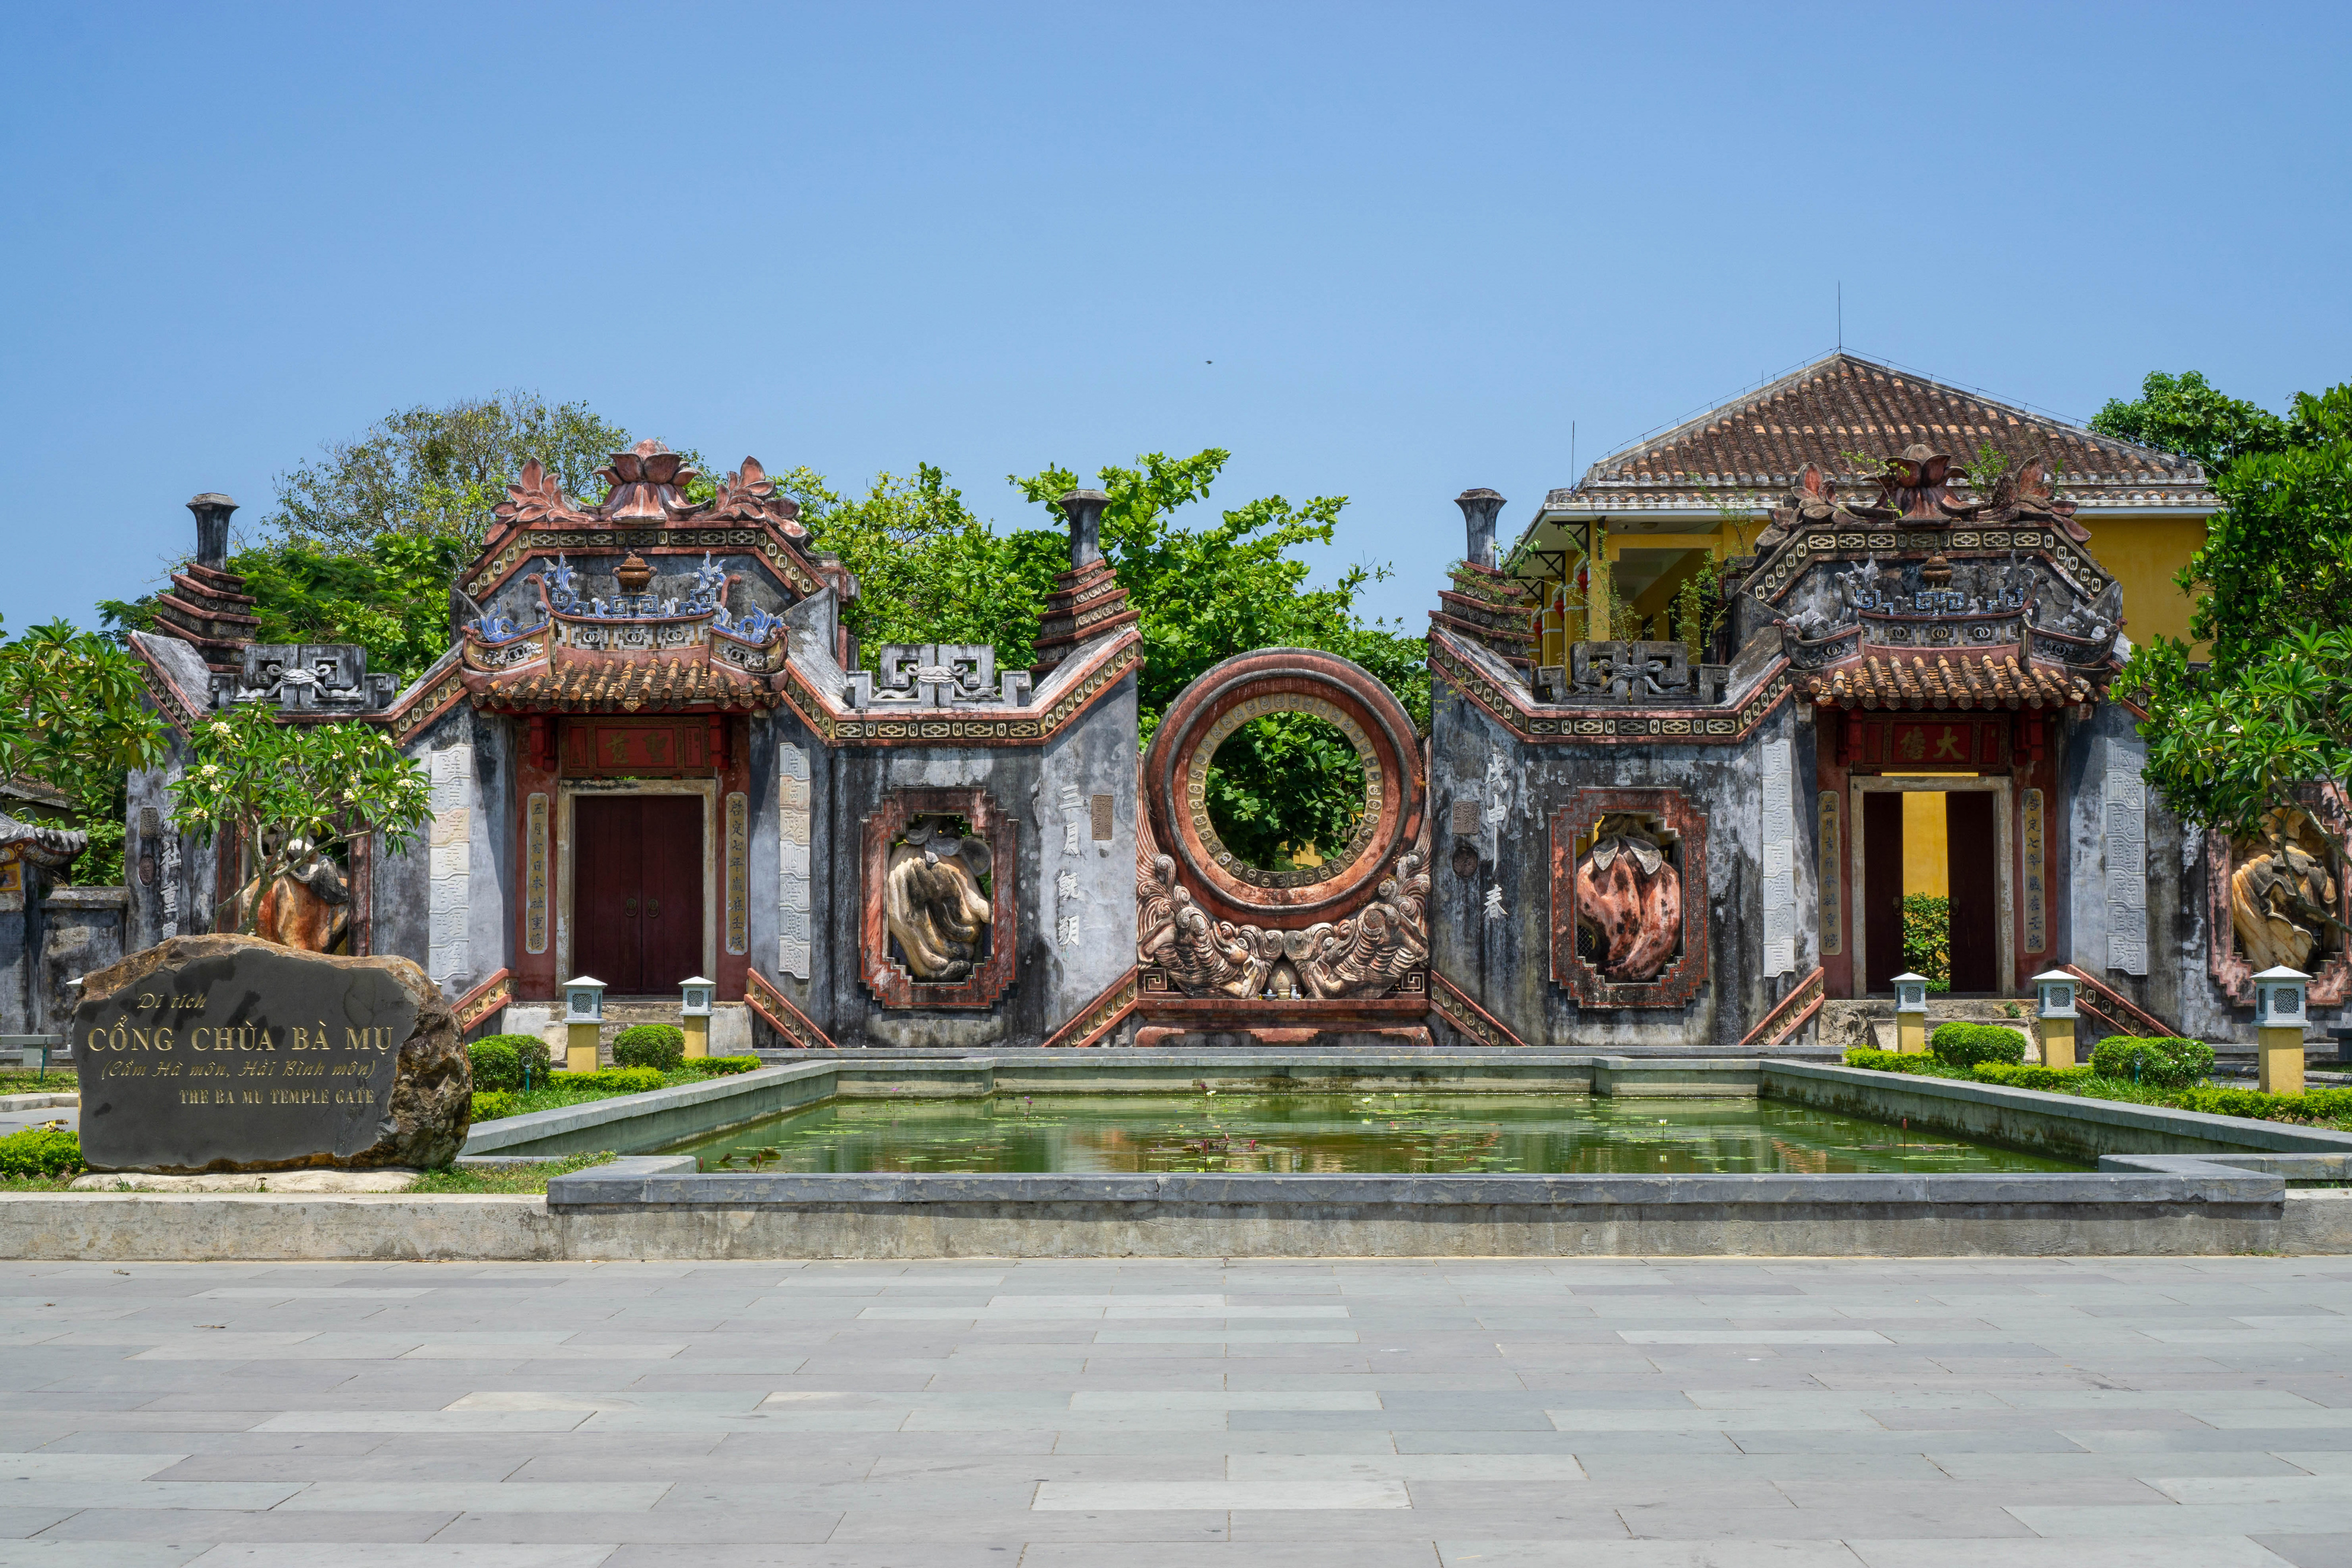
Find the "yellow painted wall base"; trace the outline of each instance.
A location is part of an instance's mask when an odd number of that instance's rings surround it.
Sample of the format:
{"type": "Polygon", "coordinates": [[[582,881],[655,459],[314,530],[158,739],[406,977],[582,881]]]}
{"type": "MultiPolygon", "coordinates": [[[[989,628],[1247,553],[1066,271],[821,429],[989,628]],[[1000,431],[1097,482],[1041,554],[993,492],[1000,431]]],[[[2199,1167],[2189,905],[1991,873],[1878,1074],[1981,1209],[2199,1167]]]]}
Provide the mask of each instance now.
{"type": "Polygon", "coordinates": [[[1927,1040],[1927,1021],[1924,1013],[1898,1012],[1896,1016],[1897,1051],[1907,1055],[1926,1052],[1927,1040]]]}
{"type": "Polygon", "coordinates": [[[2263,1027],[2258,1032],[2258,1086],[2262,1092],[2284,1095],[2300,1095],[2305,1091],[2304,1070],[2304,1038],[2301,1027],[2263,1027]]]}
{"type": "Polygon", "coordinates": [[[684,1054],[687,1058],[703,1058],[709,1056],[709,1018],[706,1016],[687,1015],[681,1016],[681,1026],[684,1035],[684,1054]]]}
{"type": "Polygon", "coordinates": [[[2074,1068],[2076,1064],[2075,1019],[2039,1019],[2038,1027],[2043,1066],[2053,1068],[2074,1068]]]}
{"type": "Polygon", "coordinates": [[[570,1071],[595,1071],[599,1067],[600,1026],[593,1023],[574,1023],[567,1026],[566,1067],[570,1071]]]}

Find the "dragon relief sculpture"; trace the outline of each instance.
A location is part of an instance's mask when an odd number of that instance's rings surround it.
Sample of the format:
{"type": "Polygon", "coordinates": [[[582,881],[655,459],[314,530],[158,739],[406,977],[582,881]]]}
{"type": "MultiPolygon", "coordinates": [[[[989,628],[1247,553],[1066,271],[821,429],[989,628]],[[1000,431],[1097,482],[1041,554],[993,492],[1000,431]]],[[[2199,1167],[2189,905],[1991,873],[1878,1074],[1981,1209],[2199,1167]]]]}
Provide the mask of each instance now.
{"type": "Polygon", "coordinates": [[[1379,997],[1391,993],[1409,973],[1426,964],[1429,826],[1424,817],[1419,838],[1378,886],[1372,901],[1345,919],[1290,930],[1214,921],[1178,879],[1174,858],[1160,852],[1147,816],[1138,827],[1139,966],[1163,971],[1183,994],[1245,999],[1265,996],[1297,996],[1318,999],[1379,997]]]}

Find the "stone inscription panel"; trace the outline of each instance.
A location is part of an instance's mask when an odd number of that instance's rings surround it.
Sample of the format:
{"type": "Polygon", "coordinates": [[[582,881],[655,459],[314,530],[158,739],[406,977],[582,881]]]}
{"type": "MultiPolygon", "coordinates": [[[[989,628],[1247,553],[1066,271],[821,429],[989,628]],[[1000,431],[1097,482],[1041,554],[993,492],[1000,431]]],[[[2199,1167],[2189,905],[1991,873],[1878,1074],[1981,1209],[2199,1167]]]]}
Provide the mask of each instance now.
{"type": "Polygon", "coordinates": [[[157,970],[111,996],[82,1005],[74,1018],[72,1043],[80,1068],[84,1159],[95,1169],[226,1169],[352,1155],[375,1144],[386,1121],[401,1046],[417,1022],[415,1003],[392,975],[376,970],[342,968],[250,950],[157,970]]]}

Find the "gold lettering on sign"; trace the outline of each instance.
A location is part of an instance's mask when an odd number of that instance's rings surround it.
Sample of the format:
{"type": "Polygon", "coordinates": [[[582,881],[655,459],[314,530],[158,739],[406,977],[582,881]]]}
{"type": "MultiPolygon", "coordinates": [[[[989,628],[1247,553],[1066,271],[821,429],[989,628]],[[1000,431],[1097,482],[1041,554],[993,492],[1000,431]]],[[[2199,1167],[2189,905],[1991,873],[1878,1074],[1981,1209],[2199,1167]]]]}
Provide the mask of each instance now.
{"type": "Polygon", "coordinates": [[[725,796],[725,869],[726,952],[731,955],[748,952],[748,862],[749,842],[748,800],[746,795],[736,791],[725,796]]]}
{"type": "Polygon", "coordinates": [[[2047,906],[2044,795],[2038,787],[2024,790],[2021,807],[2024,892],[2024,951],[2032,954],[2044,952],[2047,946],[2047,906]]]}
{"type": "Polygon", "coordinates": [[[1818,799],[1820,933],[1822,953],[1834,956],[1843,952],[1842,846],[1839,797],[1835,791],[1821,791],[1818,799]]]}
{"type": "Polygon", "coordinates": [[[548,949],[549,898],[548,879],[549,798],[545,794],[530,794],[527,805],[525,858],[525,915],[524,945],[528,953],[543,954],[548,949]]]}

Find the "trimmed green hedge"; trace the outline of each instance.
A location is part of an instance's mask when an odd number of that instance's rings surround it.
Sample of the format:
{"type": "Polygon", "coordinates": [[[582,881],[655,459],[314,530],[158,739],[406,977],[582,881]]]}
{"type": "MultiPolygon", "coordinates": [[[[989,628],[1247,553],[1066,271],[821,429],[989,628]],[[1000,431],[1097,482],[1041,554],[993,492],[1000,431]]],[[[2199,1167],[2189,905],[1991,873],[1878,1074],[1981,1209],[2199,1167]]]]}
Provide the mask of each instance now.
{"type": "Polygon", "coordinates": [[[0,1178],[55,1177],[76,1174],[84,1168],[78,1133],[70,1131],[27,1129],[0,1138],[0,1178]]]}
{"type": "Polygon", "coordinates": [[[2166,1089],[2101,1073],[2095,1065],[2068,1068],[1987,1063],[1967,1068],[1951,1067],[1921,1054],[1904,1055],[1858,1047],[1847,1050],[1843,1060],[1848,1067],[2063,1093],[2084,1098],[2154,1105],[2210,1114],[2296,1123],[2352,1121],[2352,1089],[2316,1089],[2301,1095],[2273,1095],[2255,1090],[2200,1084],[2166,1089]]]}
{"type": "Polygon", "coordinates": [[[471,1097],[470,1121],[476,1123],[513,1116],[520,1112],[520,1100],[518,1094],[509,1090],[477,1090],[471,1097]]]}
{"type": "Polygon", "coordinates": [[[569,1072],[559,1075],[548,1087],[557,1089],[593,1089],[622,1093],[645,1092],[665,1087],[665,1075],[657,1069],[643,1067],[624,1067],[587,1072],[569,1072]]]}
{"type": "Polygon", "coordinates": [[[755,1055],[705,1058],[697,1064],[707,1077],[730,1076],[758,1069],[762,1064],[761,1058],[755,1055]]]}
{"type": "Polygon", "coordinates": [[[2179,1088],[2200,1083],[2210,1074],[2215,1056],[2210,1046],[2199,1041],[2175,1037],[2140,1037],[2116,1036],[2101,1040],[2092,1051],[2091,1064],[2098,1075],[2158,1088],[2179,1088]]]}
{"type": "Polygon", "coordinates": [[[537,1037],[521,1033],[488,1036],[467,1048],[476,1090],[513,1090],[522,1089],[527,1069],[532,1087],[544,1086],[550,1071],[550,1053],[543,1040],[537,1037]]]}
{"type": "Polygon", "coordinates": [[[2021,1064],[2025,1052],[2025,1040],[2016,1030],[1988,1024],[1956,1021],[1938,1026],[1929,1040],[1929,1054],[1948,1066],[1970,1067],[1986,1063],[2021,1064]]]}
{"type": "Polygon", "coordinates": [[[625,1029],[617,1036],[613,1049],[614,1062],[622,1068],[646,1068],[666,1072],[677,1069],[684,1060],[684,1031],[675,1025],[640,1025],[625,1029]]]}

